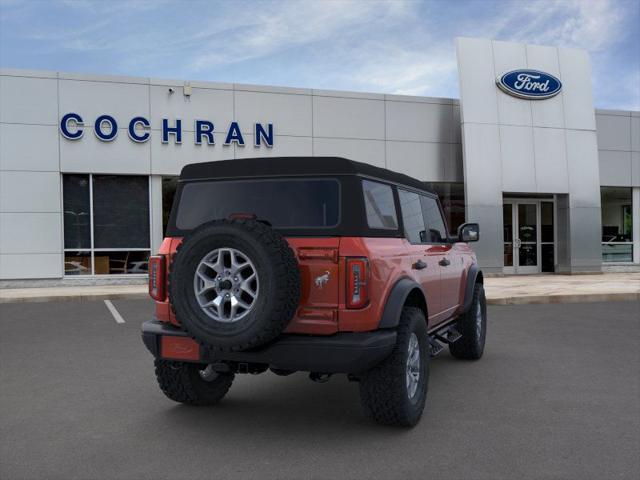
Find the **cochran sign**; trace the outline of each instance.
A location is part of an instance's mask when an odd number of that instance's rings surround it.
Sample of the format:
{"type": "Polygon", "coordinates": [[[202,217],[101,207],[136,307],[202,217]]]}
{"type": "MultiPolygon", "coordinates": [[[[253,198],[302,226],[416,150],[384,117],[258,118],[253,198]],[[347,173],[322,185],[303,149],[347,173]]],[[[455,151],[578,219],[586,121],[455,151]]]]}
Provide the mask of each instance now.
{"type": "Polygon", "coordinates": [[[562,88],[562,84],[559,79],[545,72],[534,70],[515,70],[504,73],[496,79],[497,86],[506,93],[516,97],[527,99],[543,99],[550,98],[558,94],[562,88]]]}
{"type": "MultiPolygon", "coordinates": [[[[62,135],[69,140],[78,140],[83,137],[85,128],[84,120],[79,114],[71,112],[63,115],[60,121],[59,128],[62,135]]],[[[114,117],[105,114],[97,117],[93,124],[93,132],[98,139],[105,142],[113,141],[118,135],[118,122],[114,117]]],[[[147,118],[140,116],[132,118],[126,125],[129,138],[133,141],[139,143],[147,142],[150,138],[151,124],[147,118]]],[[[170,120],[163,117],[160,130],[162,143],[166,144],[170,143],[170,139],[177,144],[181,144],[183,137],[183,124],[181,119],[170,120]]],[[[206,120],[195,120],[193,127],[194,144],[199,145],[205,143],[209,145],[215,145],[215,128],[213,122],[206,120]]],[[[274,137],[273,123],[255,123],[252,130],[255,146],[273,147],[274,137]]],[[[233,121],[223,133],[225,137],[224,145],[236,144],[244,147],[245,141],[238,122],[233,121]]]]}

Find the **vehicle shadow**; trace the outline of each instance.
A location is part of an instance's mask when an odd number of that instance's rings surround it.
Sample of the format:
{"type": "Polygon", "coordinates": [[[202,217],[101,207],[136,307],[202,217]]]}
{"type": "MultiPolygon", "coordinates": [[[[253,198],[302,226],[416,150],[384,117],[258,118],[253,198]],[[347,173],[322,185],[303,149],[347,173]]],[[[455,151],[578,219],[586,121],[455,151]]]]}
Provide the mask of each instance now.
{"type": "MultiPolygon", "coordinates": [[[[278,377],[269,373],[258,376],[237,376],[228,396],[215,407],[194,407],[167,403],[165,408],[155,411],[156,420],[173,432],[180,431],[190,435],[209,432],[217,436],[221,430],[241,437],[248,435],[263,435],[270,436],[285,435],[295,438],[318,438],[329,437],[347,443],[352,439],[362,441],[363,434],[373,436],[369,438],[407,435],[412,430],[378,425],[365,417],[360,406],[358,384],[347,380],[344,375],[335,375],[328,383],[320,384],[310,382],[302,372],[286,377],[278,377]]],[[[460,362],[444,354],[443,356],[432,360],[430,376],[430,397],[434,397],[431,393],[438,390],[443,379],[460,366],[460,362]]],[[[440,415],[446,412],[446,403],[429,397],[423,418],[417,429],[425,428],[440,415]]]]}

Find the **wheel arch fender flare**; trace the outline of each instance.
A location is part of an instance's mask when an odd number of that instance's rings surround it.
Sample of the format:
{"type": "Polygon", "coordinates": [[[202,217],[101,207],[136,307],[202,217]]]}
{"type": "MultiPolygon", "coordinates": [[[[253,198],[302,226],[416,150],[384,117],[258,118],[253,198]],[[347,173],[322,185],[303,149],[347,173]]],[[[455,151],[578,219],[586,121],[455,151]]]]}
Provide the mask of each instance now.
{"type": "Polygon", "coordinates": [[[387,328],[393,328],[398,327],[402,310],[409,300],[412,305],[417,306],[423,310],[425,314],[425,320],[427,317],[427,305],[426,296],[421,286],[416,282],[409,278],[402,278],[396,282],[387,298],[381,319],[378,328],[382,329],[387,328]]]}
{"type": "Polygon", "coordinates": [[[470,309],[473,297],[474,289],[476,283],[484,284],[484,277],[482,272],[479,268],[477,264],[473,263],[470,267],[467,275],[463,308],[463,312],[466,313],[470,309]]]}

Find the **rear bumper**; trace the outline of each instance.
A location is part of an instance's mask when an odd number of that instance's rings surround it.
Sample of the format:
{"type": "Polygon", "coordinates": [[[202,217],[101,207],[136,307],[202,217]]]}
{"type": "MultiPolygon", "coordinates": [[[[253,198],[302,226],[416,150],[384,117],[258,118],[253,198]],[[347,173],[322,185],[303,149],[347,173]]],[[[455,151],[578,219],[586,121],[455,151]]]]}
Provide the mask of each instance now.
{"type": "Polygon", "coordinates": [[[284,370],[317,372],[324,373],[361,373],[370,369],[386,358],[391,353],[396,342],[396,330],[380,330],[372,332],[354,333],[340,333],[328,336],[313,336],[286,334],[282,335],[268,345],[247,351],[227,353],[213,352],[200,346],[182,330],[162,322],[148,321],[142,325],[142,338],[149,351],[156,357],[201,363],[231,362],[233,363],[260,364],[284,370]],[[164,351],[169,349],[162,347],[167,344],[161,337],[182,337],[186,347],[181,349],[188,349],[191,342],[196,358],[186,358],[179,353],[164,351]]]}

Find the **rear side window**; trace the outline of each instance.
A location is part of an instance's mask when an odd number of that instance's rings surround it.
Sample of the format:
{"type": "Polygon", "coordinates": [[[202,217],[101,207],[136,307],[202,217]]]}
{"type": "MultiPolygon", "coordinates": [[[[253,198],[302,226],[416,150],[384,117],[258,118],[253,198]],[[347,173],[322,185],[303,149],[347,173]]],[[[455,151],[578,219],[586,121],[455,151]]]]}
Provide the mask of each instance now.
{"type": "Polygon", "coordinates": [[[364,180],[362,182],[368,226],[373,229],[380,229],[397,230],[398,226],[394,198],[392,188],[388,185],[372,181],[364,180]]]}
{"type": "Polygon", "coordinates": [[[211,220],[226,218],[233,214],[252,214],[278,228],[320,228],[335,227],[340,222],[340,182],[334,179],[276,179],[272,180],[249,180],[198,182],[186,183],[182,189],[175,224],[179,230],[191,230],[211,220]]]}
{"type": "Polygon", "coordinates": [[[444,222],[437,200],[434,198],[420,195],[420,199],[427,233],[426,243],[444,243],[448,241],[448,238],[444,222]]]}
{"type": "Polygon", "coordinates": [[[406,238],[412,243],[425,243],[425,226],[420,198],[418,194],[399,189],[398,191],[405,233],[406,238]]]}

